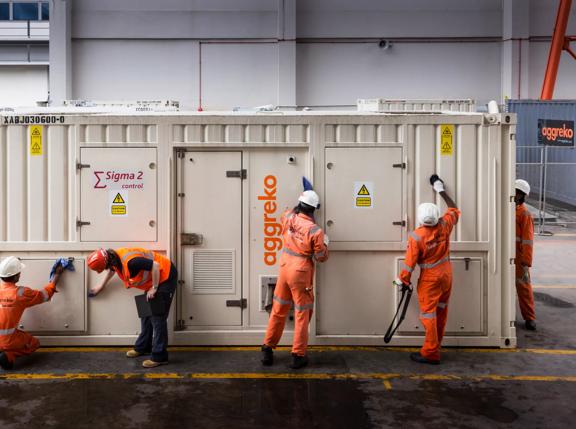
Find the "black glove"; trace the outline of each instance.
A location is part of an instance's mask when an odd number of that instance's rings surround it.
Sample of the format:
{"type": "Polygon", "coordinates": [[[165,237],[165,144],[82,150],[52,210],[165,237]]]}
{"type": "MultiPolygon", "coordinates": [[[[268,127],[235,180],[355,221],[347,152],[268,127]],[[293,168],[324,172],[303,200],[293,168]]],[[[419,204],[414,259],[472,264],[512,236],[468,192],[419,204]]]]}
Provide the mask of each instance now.
{"type": "Polygon", "coordinates": [[[433,186],[436,181],[439,181],[443,183],[444,184],[443,180],[436,174],[432,174],[434,175],[431,175],[429,180],[431,185],[433,186]]]}

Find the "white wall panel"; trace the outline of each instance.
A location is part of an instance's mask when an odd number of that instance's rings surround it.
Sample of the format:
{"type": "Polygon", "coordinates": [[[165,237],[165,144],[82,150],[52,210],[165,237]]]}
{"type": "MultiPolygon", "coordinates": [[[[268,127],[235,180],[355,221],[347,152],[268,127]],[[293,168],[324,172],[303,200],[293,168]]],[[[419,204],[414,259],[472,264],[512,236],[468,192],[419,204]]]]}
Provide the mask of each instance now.
{"type": "Polygon", "coordinates": [[[349,1],[345,0],[297,0],[297,37],[447,37],[498,36],[502,33],[501,26],[502,19],[501,0],[434,0],[388,0],[384,1],[364,0],[349,1]]]}
{"type": "Polygon", "coordinates": [[[251,44],[202,44],[202,88],[203,108],[213,110],[230,109],[234,107],[251,107],[268,104],[276,104],[278,91],[277,83],[278,75],[278,53],[276,44],[259,43],[251,44]]]}
{"type": "MultiPolygon", "coordinates": [[[[530,32],[531,36],[551,36],[553,32],[559,3],[559,0],[530,0],[530,32]]],[[[576,9],[573,5],[568,23],[567,34],[576,34],[576,9]]]]}
{"type": "Polygon", "coordinates": [[[277,1],[261,0],[196,0],[192,1],[182,0],[154,1],[124,0],[120,1],[108,0],[103,1],[83,0],[74,0],[72,19],[72,37],[77,38],[107,38],[111,39],[130,38],[197,38],[271,38],[277,35],[277,1]]]}
{"type": "Polygon", "coordinates": [[[7,106],[15,107],[20,106],[36,106],[36,101],[46,101],[48,97],[48,68],[45,66],[36,66],[28,65],[24,66],[4,65],[0,65],[0,107],[7,106]]]}
{"type": "Polygon", "coordinates": [[[193,110],[197,105],[198,54],[195,43],[190,41],[139,41],[117,40],[113,41],[91,40],[83,40],[73,42],[73,97],[77,99],[106,100],[125,100],[164,99],[179,100],[182,106],[193,110]]]}
{"type": "MultiPolygon", "coordinates": [[[[529,65],[529,95],[525,98],[532,98],[536,99],[540,97],[541,90],[544,78],[549,53],[550,43],[546,42],[535,42],[530,44],[529,65]]],[[[560,61],[554,94],[554,99],[576,99],[576,62],[567,52],[563,52],[560,61]]],[[[572,44],[576,46],[576,42],[572,44]]]]}
{"type": "Polygon", "coordinates": [[[355,104],[357,98],[372,98],[376,97],[395,98],[469,98],[476,99],[480,105],[492,99],[498,99],[500,92],[500,43],[452,44],[448,43],[438,44],[398,44],[384,51],[375,43],[360,43],[338,44],[317,43],[298,45],[298,60],[297,64],[298,86],[297,102],[301,105],[318,105],[355,104]]]}

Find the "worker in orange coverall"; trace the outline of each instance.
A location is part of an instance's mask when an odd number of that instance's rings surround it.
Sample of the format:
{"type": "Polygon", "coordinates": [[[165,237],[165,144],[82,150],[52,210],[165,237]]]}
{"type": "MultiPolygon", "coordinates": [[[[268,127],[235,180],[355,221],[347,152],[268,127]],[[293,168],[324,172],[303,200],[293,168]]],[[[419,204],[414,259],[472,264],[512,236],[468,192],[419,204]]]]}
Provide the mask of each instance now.
{"type": "Polygon", "coordinates": [[[25,265],[17,258],[12,255],[3,259],[0,263],[0,365],[4,370],[12,369],[16,358],[31,354],[40,346],[38,339],[26,332],[17,329],[24,310],[29,307],[49,301],[56,291],[56,287],[64,268],[59,264],[55,269],[55,273],[49,283],[43,289],[37,290],[22,286],[17,286],[21,272],[25,265]]]}
{"type": "Polygon", "coordinates": [[[397,286],[410,285],[411,275],[416,265],[420,266],[421,272],[418,282],[418,297],[420,309],[420,319],[426,330],[425,340],[420,352],[413,353],[409,356],[414,362],[430,364],[440,364],[440,349],[447,320],[448,306],[452,285],[452,268],[450,260],[450,235],[460,216],[460,212],[453,201],[445,191],[444,183],[436,174],[429,178],[433,188],[443,199],[448,207],[444,216],[440,217],[440,211],[437,205],[430,203],[423,203],[418,207],[417,214],[418,228],[409,234],[404,266],[399,277],[394,282],[397,286]]]}
{"type": "Polygon", "coordinates": [[[305,367],[308,363],[307,350],[309,322],[311,318],[314,304],[314,297],[312,286],[314,275],[314,260],[324,263],[328,258],[328,238],[314,220],[314,211],[319,208],[319,196],[312,190],[306,190],[299,196],[299,203],[295,208],[284,213],[281,220],[284,244],[280,262],[279,276],[274,291],[272,309],[262,351],[262,364],[268,366],[273,364],[273,350],[279,342],[284,329],[286,318],[293,302],[295,311],[295,319],[294,338],[290,368],[297,369],[305,367]]]}
{"type": "Polygon", "coordinates": [[[532,264],[534,228],[532,217],[524,203],[526,198],[530,192],[530,185],[524,180],[520,179],[515,182],[516,191],[514,200],[516,204],[516,246],[515,269],[516,287],[522,316],[525,321],[525,327],[529,330],[536,330],[534,300],[529,271],[532,264]]]}

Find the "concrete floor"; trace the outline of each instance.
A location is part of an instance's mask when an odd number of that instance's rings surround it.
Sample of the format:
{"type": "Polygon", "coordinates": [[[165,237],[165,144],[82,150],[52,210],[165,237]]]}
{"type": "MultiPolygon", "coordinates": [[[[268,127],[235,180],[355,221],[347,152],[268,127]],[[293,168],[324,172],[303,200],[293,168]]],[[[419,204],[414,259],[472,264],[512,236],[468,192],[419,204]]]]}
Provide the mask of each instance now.
{"type": "Polygon", "coordinates": [[[289,353],[285,348],[276,353],[277,363],[273,368],[262,368],[256,348],[174,348],[169,365],[146,371],[139,365],[142,359],[126,360],[121,349],[42,349],[34,355],[20,360],[16,369],[9,373],[0,372],[0,428],[186,428],[253,428],[278,426],[284,428],[379,428],[383,427],[434,428],[492,428],[496,427],[553,428],[574,427],[576,419],[574,399],[576,392],[576,269],[576,237],[564,229],[559,236],[537,237],[533,278],[536,296],[538,332],[527,332],[518,324],[518,350],[449,349],[444,352],[442,365],[433,367],[415,364],[407,359],[411,349],[389,348],[312,348],[310,367],[300,372],[288,370],[289,353]]]}

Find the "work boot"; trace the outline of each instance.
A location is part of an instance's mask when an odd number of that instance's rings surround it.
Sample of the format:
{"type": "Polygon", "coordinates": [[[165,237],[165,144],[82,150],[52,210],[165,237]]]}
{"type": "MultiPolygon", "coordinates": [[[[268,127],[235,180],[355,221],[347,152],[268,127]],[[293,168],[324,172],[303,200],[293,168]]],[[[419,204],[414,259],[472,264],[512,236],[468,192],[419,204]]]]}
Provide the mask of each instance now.
{"type": "Polygon", "coordinates": [[[9,370],[13,369],[13,362],[9,362],[8,358],[4,352],[0,352],[0,367],[1,367],[5,370],[9,370]]]}
{"type": "Polygon", "coordinates": [[[288,366],[292,369],[300,369],[306,366],[308,366],[307,365],[309,361],[307,356],[301,356],[294,354],[292,354],[292,363],[288,366]]]}
{"type": "Polygon", "coordinates": [[[262,356],[261,361],[264,366],[272,366],[273,364],[273,350],[270,346],[263,345],[261,348],[261,354],[262,356]]]}
{"type": "Polygon", "coordinates": [[[420,352],[410,353],[410,359],[416,362],[421,363],[435,365],[441,364],[439,360],[434,360],[426,358],[419,353],[420,352]]]}
{"type": "Polygon", "coordinates": [[[536,331],[536,324],[534,320],[526,320],[525,323],[525,328],[528,330],[532,331],[536,331]]]}
{"type": "Polygon", "coordinates": [[[137,351],[133,349],[126,353],[126,357],[131,358],[135,358],[145,354],[137,351]]]}
{"type": "Polygon", "coordinates": [[[158,362],[159,361],[148,360],[144,360],[142,364],[143,367],[146,368],[154,368],[163,365],[168,364],[168,361],[158,362]]]}

